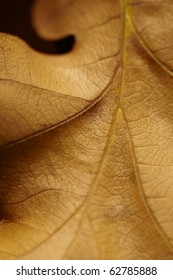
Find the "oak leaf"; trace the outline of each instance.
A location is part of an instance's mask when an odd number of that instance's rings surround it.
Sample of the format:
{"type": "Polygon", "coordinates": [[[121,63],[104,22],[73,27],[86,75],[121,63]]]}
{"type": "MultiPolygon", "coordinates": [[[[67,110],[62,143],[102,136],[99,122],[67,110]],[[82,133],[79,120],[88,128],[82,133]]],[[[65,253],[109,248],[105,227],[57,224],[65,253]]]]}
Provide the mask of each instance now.
{"type": "Polygon", "coordinates": [[[67,54],[50,56],[35,51],[19,38],[8,34],[0,33],[0,212],[0,259],[7,259],[173,259],[173,92],[173,0],[94,0],[62,0],[37,0],[33,6],[32,15],[33,25],[40,37],[49,40],[56,40],[71,34],[75,36],[76,42],[73,50],[67,54]]]}

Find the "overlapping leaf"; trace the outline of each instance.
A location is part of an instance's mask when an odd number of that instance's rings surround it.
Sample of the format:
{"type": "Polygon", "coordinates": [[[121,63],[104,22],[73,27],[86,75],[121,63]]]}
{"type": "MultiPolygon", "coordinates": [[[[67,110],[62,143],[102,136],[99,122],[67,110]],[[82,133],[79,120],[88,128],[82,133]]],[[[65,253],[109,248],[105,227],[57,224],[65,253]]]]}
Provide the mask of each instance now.
{"type": "Polygon", "coordinates": [[[115,0],[79,1],[58,1],[38,0],[33,8],[33,23],[39,35],[47,39],[56,39],[73,33],[76,37],[76,46],[71,53],[62,57],[56,56],[52,57],[36,53],[16,37],[1,34],[0,73],[0,101],[1,143],[0,162],[1,166],[0,177],[0,211],[1,215],[0,236],[0,259],[14,258],[45,259],[173,259],[173,188],[173,113],[172,42],[173,26],[172,21],[173,1],[132,0],[128,2],[115,0]]]}

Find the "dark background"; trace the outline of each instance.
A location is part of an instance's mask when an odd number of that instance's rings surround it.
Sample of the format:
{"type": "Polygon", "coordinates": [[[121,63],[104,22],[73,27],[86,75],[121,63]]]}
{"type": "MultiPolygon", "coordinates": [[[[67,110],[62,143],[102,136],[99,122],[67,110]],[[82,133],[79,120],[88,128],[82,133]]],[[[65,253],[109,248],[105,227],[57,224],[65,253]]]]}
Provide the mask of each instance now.
{"type": "Polygon", "coordinates": [[[0,7],[0,32],[8,33],[19,37],[22,39],[33,48],[38,51],[51,54],[61,54],[69,52],[73,48],[75,41],[74,35],[70,35],[61,40],[53,41],[49,41],[43,40],[39,38],[32,27],[31,22],[31,17],[30,17],[33,0],[1,0],[0,7]]]}

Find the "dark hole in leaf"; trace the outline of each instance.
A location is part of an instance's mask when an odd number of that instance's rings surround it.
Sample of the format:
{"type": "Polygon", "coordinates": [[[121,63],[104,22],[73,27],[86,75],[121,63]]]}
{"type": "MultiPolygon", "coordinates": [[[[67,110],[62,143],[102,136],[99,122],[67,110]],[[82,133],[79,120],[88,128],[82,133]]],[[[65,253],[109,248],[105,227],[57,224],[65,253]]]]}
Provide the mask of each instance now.
{"type": "Polygon", "coordinates": [[[75,43],[75,37],[72,35],[70,35],[60,40],[55,41],[55,47],[58,54],[62,54],[70,52],[73,48],[75,43]]]}
{"type": "Polygon", "coordinates": [[[38,51],[50,54],[64,54],[69,52],[73,49],[75,42],[75,38],[72,34],[62,39],[55,41],[47,41],[40,38],[35,32],[31,24],[31,20],[30,16],[31,6],[34,0],[16,0],[14,1],[10,0],[6,0],[1,2],[0,9],[0,32],[6,33],[17,36],[23,40],[34,49],[38,51]]]}

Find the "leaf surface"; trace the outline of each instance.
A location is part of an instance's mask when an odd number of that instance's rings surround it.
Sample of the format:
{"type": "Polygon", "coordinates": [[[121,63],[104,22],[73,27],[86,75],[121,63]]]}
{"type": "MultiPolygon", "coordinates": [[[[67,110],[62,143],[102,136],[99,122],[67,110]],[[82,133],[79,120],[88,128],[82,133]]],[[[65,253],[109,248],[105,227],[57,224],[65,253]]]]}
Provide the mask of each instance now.
{"type": "Polygon", "coordinates": [[[72,52],[63,56],[48,56],[36,52],[16,37],[5,34],[0,35],[1,52],[0,57],[0,121],[1,125],[0,176],[0,259],[173,259],[173,118],[172,37],[173,31],[172,16],[173,6],[172,1],[135,0],[123,1],[104,0],[88,1],[60,1],[37,0],[33,8],[33,25],[40,36],[49,40],[54,40],[70,34],[76,35],[76,45],[72,52]]]}

